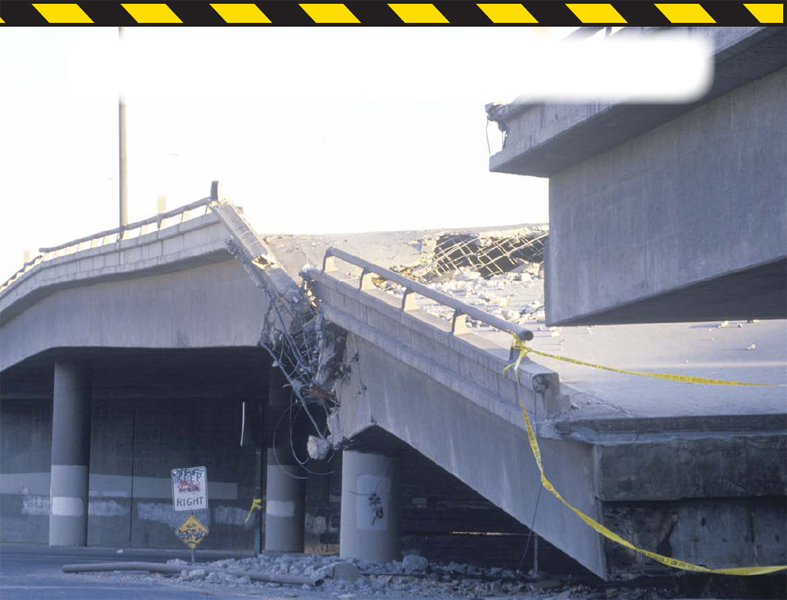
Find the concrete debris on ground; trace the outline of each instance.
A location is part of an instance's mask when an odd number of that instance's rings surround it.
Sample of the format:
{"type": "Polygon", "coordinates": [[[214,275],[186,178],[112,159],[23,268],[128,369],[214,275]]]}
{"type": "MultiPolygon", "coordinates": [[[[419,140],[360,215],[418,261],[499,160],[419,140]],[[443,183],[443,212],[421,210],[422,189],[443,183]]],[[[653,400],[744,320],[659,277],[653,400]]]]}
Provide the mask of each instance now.
{"type": "Polygon", "coordinates": [[[167,575],[161,574],[150,575],[126,572],[89,574],[93,577],[105,578],[109,577],[129,581],[195,586],[210,591],[211,595],[220,594],[222,589],[273,597],[334,598],[341,600],[361,600],[376,597],[398,600],[408,598],[458,599],[505,598],[512,600],[606,600],[613,597],[628,600],[653,600],[673,598],[675,594],[665,590],[630,588],[610,590],[579,583],[568,578],[561,580],[549,578],[525,578],[510,570],[487,568],[452,562],[445,564],[433,563],[423,556],[407,555],[401,561],[382,564],[318,554],[273,556],[262,554],[255,557],[236,559],[224,559],[203,565],[193,565],[180,559],[169,560],[167,564],[182,566],[180,574],[167,575]],[[255,572],[321,577],[325,580],[318,589],[308,585],[294,586],[252,581],[249,577],[207,571],[200,566],[255,572]]]}
{"type": "MultiPolygon", "coordinates": [[[[482,279],[477,272],[469,268],[463,268],[454,273],[452,279],[427,283],[428,287],[460,300],[510,322],[521,324],[530,324],[544,321],[545,315],[543,287],[543,273],[538,264],[532,262],[524,273],[508,273],[494,276],[489,279],[482,279]]],[[[435,316],[450,320],[453,315],[453,309],[423,297],[416,296],[417,307],[435,316]]],[[[404,294],[403,288],[392,282],[380,281],[378,287],[400,297],[404,294]]],[[[468,318],[468,326],[473,327],[486,327],[482,324],[468,318]]]]}

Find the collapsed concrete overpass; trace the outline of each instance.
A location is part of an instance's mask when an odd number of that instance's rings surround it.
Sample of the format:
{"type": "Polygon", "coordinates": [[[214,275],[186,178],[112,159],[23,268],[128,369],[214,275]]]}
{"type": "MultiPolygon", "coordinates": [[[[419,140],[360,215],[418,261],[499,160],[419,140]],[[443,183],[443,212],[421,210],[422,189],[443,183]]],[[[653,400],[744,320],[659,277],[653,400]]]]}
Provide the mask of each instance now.
{"type": "MultiPolygon", "coordinates": [[[[438,514],[422,501],[430,484],[416,473],[429,472],[433,480],[457,480],[489,505],[474,513],[475,527],[532,528],[540,537],[603,578],[657,569],[651,562],[607,543],[547,494],[539,499],[538,473],[529,450],[512,371],[502,372],[509,361],[509,333],[469,332],[462,325],[467,314],[524,337],[523,328],[499,322],[456,300],[439,297],[456,311],[453,323],[439,320],[419,309],[414,296],[435,294],[412,283],[403,301],[374,287],[374,275],[396,280],[398,275],[355,256],[332,250],[325,266],[305,273],[312,294],[304,296],[239,210],[216,196],[136,226],[49,249],[0,289],[0,403],[3,449],[0,476],[0,534],[4,540],[171,547],[178,515],[170,509],[168,476],[170,468],[208,464],[212,509],[202,517],[209,521],[215,547],[302,551],[305,537],[340,532],[342,553],[387,559],[399,553],[400,520],[438,514]],[[325,508],[332,493],[325,480],[313,489],[276,439],[276,429],[292,402],[293,377],[283,378],[260,347],[261,334],[269,347],[287,331],[306,297],[324,325],[319,363],[332,362],[331,401],[304,390],[305,406],[330,413],[316,424],[336,451],[343,450],[341,517],[325,508]],[[253,498],[265,498],[266,518],[262,532],[245,515],[253,498]],[[362,523],[370,508],[356,496],[381,496],[385,518],[362,523]],[[285,315],[267,330],[273,312],[285,315]]],[[[762,411],[710,410],[669,416],[625,418],[597,408],[573,419],[572,403],[596,396],[560,381],[559,370],[525,359],[520,367],[521,398],[536,424],[549,477],[571,503],[595,519],[613,525],[640,546],[713,567],[785,562],[785,542],[772,534],[784,523],[785,414],[769,396],[755,398],[762,411]],[[718,531],[729,541],[718,544],[718,531]]],[[[312,427],[303,417],[290,438],[303,448],[312,427]]],[[[457,525],[446,519],[445,532],[457,525]]]]}

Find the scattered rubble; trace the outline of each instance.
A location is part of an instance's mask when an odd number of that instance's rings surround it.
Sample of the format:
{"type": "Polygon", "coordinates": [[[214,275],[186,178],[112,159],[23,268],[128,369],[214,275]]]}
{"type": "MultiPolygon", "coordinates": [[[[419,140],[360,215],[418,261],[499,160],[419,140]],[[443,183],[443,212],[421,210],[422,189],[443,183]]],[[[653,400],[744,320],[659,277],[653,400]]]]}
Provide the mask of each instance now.
{"type": "Polygon", "coordinates": [[[366,599],[376,597],[392,599],[420,598],[473,600],[483,598],[519,600],[606,600],[611,597],[629,600],[652,600],[673,598],[676,593],[665,590],[631,588],[610,590],[601,585],[578,581],[571,578],[538,578],[499,568],[486,568],[452,562],[447,564],[433,563],[423,556],[407,555],[401,561],[381,564],[360,560],[349,560],[314,553],[309,555],[267,555],[238,559],[224,559],[204,564],[192,565],[180,559],[169,560],[166,564],[183,568],[171,574],[148,574],[121,572],[89,574],[93,577],[111,577],[125,580],[197,587],[215,594],[220,589],[230,589],[257,596],[266,596],[265,590],[271,588],[270,597],[336,598],[340,600],[366,599]],[[320,578],[324,581],[317,590],[308,585],[284,585],[280,583],[254,581],[242,572],[287,576],[320,578]],[[227,569],[226,574],[218,569],[227,569]]]}
{"type": "MultiPolygon", "coordinates": [[[[527,273],[508,273],[494,276],[489,279],[477,278],[478,273],[468,268],[463,268],[455,273],[454,279],[426,284],[431,288],[459,299],[483,310],[488,313],[514,323],[527,324],[544,321],[545,313],[543,295],[543,283],[541,275],[537,274],[531,276],[527,273]]],[[[453,315],[452,309],[423,297],[416,297],[417,306],[433,315],[449,320],[453,315]]],[[[403,289],[392,282],[382,282],[380,288],[401,297],[403,289]]],[[[482,324],[468,318],[468,326],[473,327],[486,327],[482,324]]]]}
{"type": "Polygon", "coordinates": [[[421,556],[415,555],[408,555],[403,558],[402,564],[405,571],[409,573],[418,572],[425,572],[428,567],[429,563],[427,559],[421,556]]]}
{"type": "Polygon", "coordinates": [[[418,277],[426,281],[441,277],[462,268],[470,268],[482,277],[487,278],[509,272],[517,272],[529,263],[543,263],[545,246],[548,235],[548,226],[537,226],[503,233],[487,232],[483,234],[475,233],[445,233],[436,238],[428,237],[410,244],[418,244],[418,249],[424,255],[424,249],[433,251],[433,258],[417,267],[418,277]]]}
{"type": "MultiPolygon", "coordinates": [[[[441,234],[437,238],[429,236],[410,243],[420,249],[420,262],[414,265],[392,266],[393,270],[435,290],[457,298],[496,316],[516,324],[530,324],[543,321],[545,317],[543,284],[544,273],[543,269],[544,245],[548,235],[547,225],[495,234],[441,234]]],[[[450,319],[453,314],[451,309],[428,299],[416,296],[417,307],[443,319],[450,319]]],[[[383,290],[401,297],[405,290],[396,283],[377,278],[374,283],[383,290]]],[[[486,327],[469,318],[469,327],[486,327]]]]}

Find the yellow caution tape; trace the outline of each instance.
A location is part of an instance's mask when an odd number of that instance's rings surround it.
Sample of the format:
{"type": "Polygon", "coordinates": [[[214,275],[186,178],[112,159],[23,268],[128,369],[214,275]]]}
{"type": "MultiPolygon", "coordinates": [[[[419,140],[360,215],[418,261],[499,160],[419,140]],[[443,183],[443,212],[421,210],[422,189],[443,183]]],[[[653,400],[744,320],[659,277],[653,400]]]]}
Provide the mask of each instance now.
{"type": "Polygon", "coordinates": [[[257,499],[253,499],[247,516],[244,522],[244,524],[248,522],[251,517],[254,510],[262,510],[262,504],[261,499],[257,499]]]}
{"type": "Polygon", "coordinates": [[[688,383],[711,385],[736,386],[763,387],[781,387],[776,384],[750,383],[699,377],[657,373],[632,371],[599,365],[562,356],[551,354],[536,350],[527,346],[520,338],[514,336],[515,340],[511,346],[520,352],[518,363],[527,353],[532,353],[545,357],[592,368],[617,373],[647,377],[664,380],[688,383]]]}
{"type": "MultiPolygon", "coordinates": [[[[720,569],[711,569],[638,548],[628,541],[576,508],[565,500],[546,477],[544,469],[539,445],[521,395],[517,393],[523,414],[530,447],[540,473],[542,486],[594,530],[608,539],[616,543],[655,560],[670,567],[690,571],[740,576],[749,576],[769,574],[787,569],[787,565],[781,566],[744,567],[720,569]]],[[[519,354],[515,362],[507,366],[502,372],[514,367],[517,384],[517,392],[519,392],[519,381],[518,368],[524,356],[529,352],[544,354],[528,348],[517,336],[512,348],[519,350],[519,354]]],[[[615,370],[602,367],[606,370],[627,373],[633,372],[615,370]]],[[[596,366],[578,361],[570,361],[590,366],[596,366]]],[[[734,384],[738,385],[759,385],[757,384],[734,384]]],[[[550,355],[546,355],[555,358],[563,358],[550,355]]],[[[679,377],[677,376],[663,376],[667,377],[679,377]]]]}

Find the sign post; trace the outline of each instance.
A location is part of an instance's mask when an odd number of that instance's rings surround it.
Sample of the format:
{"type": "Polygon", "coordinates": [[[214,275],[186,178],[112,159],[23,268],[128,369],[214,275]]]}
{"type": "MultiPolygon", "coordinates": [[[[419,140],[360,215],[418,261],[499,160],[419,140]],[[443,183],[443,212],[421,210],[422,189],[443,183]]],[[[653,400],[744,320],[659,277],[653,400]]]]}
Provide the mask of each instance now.
{"type": "Polygon", "coordinates": [[[208,510],[207,475],[205,467],[175,468],[171,472],[173,495],[173,507],[175,511],[189,511],[193,513],[175,530],[175,534],[191,551],[192,564],[195,564],[195,550],[209,532],[208,528],[199,521],[193,514],[194,510],[208,510]]]}

